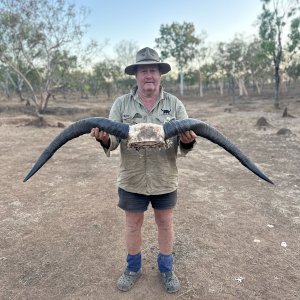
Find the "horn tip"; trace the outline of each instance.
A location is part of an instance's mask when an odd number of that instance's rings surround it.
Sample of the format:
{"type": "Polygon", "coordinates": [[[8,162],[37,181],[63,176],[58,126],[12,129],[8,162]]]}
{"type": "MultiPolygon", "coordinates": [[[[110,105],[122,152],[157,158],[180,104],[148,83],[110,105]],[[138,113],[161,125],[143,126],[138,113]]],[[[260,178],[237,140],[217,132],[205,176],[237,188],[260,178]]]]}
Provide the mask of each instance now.
{"type": "Polygon", "coordinates": [[[274,185],[274,182],[266,176],[264,176],[260,178],[262,178],[262,179],[271,184],[274,185]]]}
{"type": "Polygon", "coordinates": [[[23,183],[27,182],[32,176],[32,174],[30,173],[28,173],[23,180],[23,183]]]}

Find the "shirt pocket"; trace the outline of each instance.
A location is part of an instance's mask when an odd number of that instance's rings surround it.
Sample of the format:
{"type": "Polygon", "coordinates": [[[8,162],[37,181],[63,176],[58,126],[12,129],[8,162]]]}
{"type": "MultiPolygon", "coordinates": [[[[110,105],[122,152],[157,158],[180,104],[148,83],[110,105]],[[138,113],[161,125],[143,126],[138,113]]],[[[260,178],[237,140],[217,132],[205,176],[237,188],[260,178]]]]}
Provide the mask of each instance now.
{"type": "Polygon", "coordinates": [[[169,115],[158,115],[160,116],[156,116],[156,120],[161,124],[162,124],[172,121],[177,119],[173,116],[169,115]]]}
{"type": "Polygon", "coordinates": [[[142,114],[136,113],[133,115],[127,114],[123,114],[122,117],[122,122],[125,123],[129,125],[134,125],[142,122],[143,118],[142,114]]]}

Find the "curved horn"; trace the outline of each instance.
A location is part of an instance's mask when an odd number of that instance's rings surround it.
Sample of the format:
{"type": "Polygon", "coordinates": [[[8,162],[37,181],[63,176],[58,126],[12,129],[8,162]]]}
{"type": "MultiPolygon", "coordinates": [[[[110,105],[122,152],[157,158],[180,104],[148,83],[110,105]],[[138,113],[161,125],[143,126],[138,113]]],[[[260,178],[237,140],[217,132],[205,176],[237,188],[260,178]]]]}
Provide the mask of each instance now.
{"type": "Polygon", "coordinates": [[[106,132],[122,139],[126,139],[128,137],[129,129],[129,125],[107,119],[107,118],[96,117],[92,118],[83,119],[73,123],[62,131],[49,145],[43,152],[27,175],[22,182],[25,182],[31,177],[52,157],[55,152],[67,142],[84,134],[90,133],[91,129],[96,127],[100,128],[106,132]]]}
{"type": "Polygon", "coordinates": [[[184,132],[189,130],[193,130],[197,135],[205,138],[217,144],[223,148],[228,152],[234,156],[247,168],[255,174],[264,180],[272,184],[274,184],[259,168],[238,149],[231,141],[216,129],[210,126],[204,122],[194,119],[186,119],[182,120],[175,120],[164,124],[165,137],[166,139],[184,132]]]}

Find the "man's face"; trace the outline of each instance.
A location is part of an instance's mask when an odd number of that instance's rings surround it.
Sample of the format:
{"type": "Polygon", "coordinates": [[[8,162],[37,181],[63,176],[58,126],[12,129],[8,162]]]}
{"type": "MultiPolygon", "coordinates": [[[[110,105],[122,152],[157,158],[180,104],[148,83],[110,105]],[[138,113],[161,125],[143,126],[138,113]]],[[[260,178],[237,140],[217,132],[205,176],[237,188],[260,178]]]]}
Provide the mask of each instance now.
{"type": "Polygon", "coordinates": [[[159,90],[160,85],[160,81],[161,75],[159,69],[157,65],[141,65],[137,67],[136,78],[138,89],[139,89],[143,92],[148,94],[153,92],[159,90]]]}

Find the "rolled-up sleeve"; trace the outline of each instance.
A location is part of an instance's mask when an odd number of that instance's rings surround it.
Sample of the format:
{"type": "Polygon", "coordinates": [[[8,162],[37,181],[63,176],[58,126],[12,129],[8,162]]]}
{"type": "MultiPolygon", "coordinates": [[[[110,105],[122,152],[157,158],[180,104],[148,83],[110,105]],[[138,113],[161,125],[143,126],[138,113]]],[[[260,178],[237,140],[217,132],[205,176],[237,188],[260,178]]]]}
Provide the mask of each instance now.
{"type": "MultiPolygon", "coordinates": [[[[116,99],[116,100],[112,106],[110,111],[109,118],[110,119],[118,122],[122,122],[122,118],[121,114],[120,107],[118,99],[116,99]]],[[[109,147],[106,147],[102,145],[102,147],[107,157],[110,157],[110,152],[114,150],[118,147],[120,143],[120,139],[113,135],[110,135],[110,143],[109,147]]]]}

